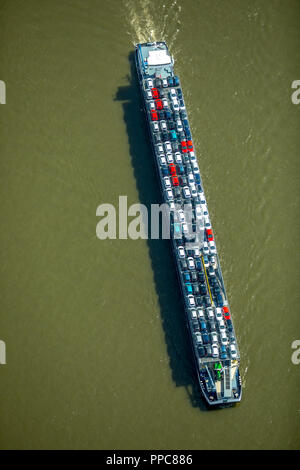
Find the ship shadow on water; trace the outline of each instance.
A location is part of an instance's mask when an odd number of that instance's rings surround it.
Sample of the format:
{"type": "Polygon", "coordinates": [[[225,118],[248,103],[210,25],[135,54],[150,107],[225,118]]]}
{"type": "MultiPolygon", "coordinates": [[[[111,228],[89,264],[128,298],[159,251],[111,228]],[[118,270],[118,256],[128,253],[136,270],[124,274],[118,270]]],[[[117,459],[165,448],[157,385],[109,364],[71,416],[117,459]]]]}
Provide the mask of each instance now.
{"type": "MultiPolygon", "coordinates": [[[[169,240],[153,240],[149,237],[147,241],[154,276],[155,286],[158,297],[162,320],[173,379],[177,387],[185,387],[188,396],[192,405],[203,411],[208,409],[200,391],[194,363],[193,354],[188,331],[186,326],[184,309],[174,261],[169,240]]],[[[151,203],[161,204],[162,200],[159,185],[157,179],[156,170],[147,129],[135,66],[134,53],[130,52],[129,59],[132,74],[128,78],[129,84],[118,88],[115,99],[122,102],[125,123],[127,130],[130,148],[130,154],[139,196],[139,201],[147,207],[149,215],[151,203]]],[[[151,227],[149,222],[149,233],[151,233],[151,227]]]]}

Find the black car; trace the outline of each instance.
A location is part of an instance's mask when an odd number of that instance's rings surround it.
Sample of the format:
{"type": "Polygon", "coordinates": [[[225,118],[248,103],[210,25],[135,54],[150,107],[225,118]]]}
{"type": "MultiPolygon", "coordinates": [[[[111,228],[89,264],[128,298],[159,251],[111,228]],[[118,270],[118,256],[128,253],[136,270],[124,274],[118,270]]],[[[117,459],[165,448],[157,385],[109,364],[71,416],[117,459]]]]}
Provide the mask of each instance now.
{"type": "Polygon", "coordinates": [[[210,321],[209,326],[211,332],[215,332],[216,330],[216,325],[214,321],[210,321]]]}
{"type": "Polygon", "coordinates": [[[200,292],[198,284],[193,284],[193,291],[194,295],[199,295],[200,292]]]}
{"type": "Polygon", "coordinates": [[[181,266],[183,270],[187,269],[187,263],[185,259],[180,259],[181,266]]]}
{"type": "Polygon", "coordinates": [[[217,294],[216,296],[218,307],[223,307],[223,299],[221,294],[217,294]]]}
{"type": "Polygon", "coordinates": [[[161,137],[159,132],[153,134],[154,141],[156,144],[161,142],[161,137]]]}
{"type": "Polygon", "coordinates": [[[196,299],[196,304],[198,307],[202,307],[203,306],[203,302],[201,296],[197,296],[196,299]]]}
{"type": "Polygon", "coordinates": [[[166,140],[167,142],[169,138],[168,133],[169,132],[164,131],[160,134],[162,134],[162,139],[165,143],[166,140]]]}
{"type": "Polygon", "coordinates": [[[200,286],[200,294],[202,295],[206,295],[207,293],[207,289],[205,284],[203,283],[201,283],[200,286]]]}
{"type": "Polygon", "coordinates": [[[181,194],[180,187],[176,186],[178,187],[174,187],[173,189],[175,199],[176,198],[180,198],[181,194]]]}
{"type": "Polygon", "coordinates": [[[186,172],[186,174],[188,174],[192,172],[192,168],[190,164],[188,163],[187,163],[185,168],[186,172]]]}
{"type": "Polygon", "coordinates": [[[206,356],[211,356],[212,354],[212,349],[210,345],[206,345],[208,346],[205,346],[206,354],[206,356]]]}
{"type": "Polygon", "coordinates": [[[198,276],[200,283],[205,283],[205,275],[203,271],[202,271],[198,273],[198,276]]]}
{"type": "Polygon", "coordinates": [[[173,151],[174,152],[175,152],[179,150],[179,146],[177,142],[175,141],[176,142],[172,142],[171,144],[173,151]]]}
{"type": "Polygon", "coordinates": [[[181,176],[179,180],[181,185],[184,186],[188,185],[187,184],[187,178],[185,176],[181,176]]]}
{"type": "Polygon", "coordinates": [[[156,79],[155,77],[154,83],[156,88],[161,88],[162,86],[162,81],[161,79],[157,77],[156,79]]]}
{"type": "Polygon", "coordinates": [[[165,120],[165,113],[162,109],[161,111],[157,111],[158,119],[161,120],[165,120]]]}
{"type": "Polygon", "coordinates": [[[185,140],[185,133],[183,132],[179,132],[178,135],[178,139],[181,141],[185,140]]]}
{"type": "Polygon", "coordinates": [[[180,100],[182,97],[182,92],[181,88],[178,88],[177,91],[177,95],[180,100]]]}
{"type": "Polygon", "coordinates": [[[191,271],[191,278],[192,282],[197,282],[198,278],[197,280],[197,275],[196,271],[191,271]]]}
{"type": "Polygon", "coordinates": [[[168,129],[171,130],[175,130],[175,123],[171,118],[168,122],[168,129]]]}
{"type": "MultiPolygon", "coordinates": [[[[180,112],[181,118],[182,120],[187,119],[187,115],[185,110],[181,110],[180,112]]],[[[188,126],[188,123],[187,124],[188,126]]]]}
{"type": "Polygon", "coordinates": [[[204,298],[204,302],[206,306],[207,307],[211,306],[211,299],[209,295],[205,295],[204,298]]]}
{"type": "Polygon", "coordinates": [[[200,332],[200,329],[199,324],[197,320],[194,320],[192,323],[192,327],[194,332],[200,332]]]}
{"type": "Polygon", "coordinates": [[[178,111],[174,111],[173,114],[173,115],[175,119],[176,120],[180,119],[180,115],[178,111]]]}
{"type": "Polygon", "coordinates": [[[205,355],[205,350],[203,346],[198,346],[197,350],[200,358],[204,357],[205,355]]]}
{"type": "Polygon", "coordinates": [[[202,339],[204,344],[208,344],[209,342],[209,337],[207,333],[203,333],[202,335],[202,339]]]}
{"type": "Polygon", "coordinates": [[[165,116],[167,120],[171,120],[172,116],[172,114],[170,110],[168,109],[166,109],[165,112],[165,116]]]}

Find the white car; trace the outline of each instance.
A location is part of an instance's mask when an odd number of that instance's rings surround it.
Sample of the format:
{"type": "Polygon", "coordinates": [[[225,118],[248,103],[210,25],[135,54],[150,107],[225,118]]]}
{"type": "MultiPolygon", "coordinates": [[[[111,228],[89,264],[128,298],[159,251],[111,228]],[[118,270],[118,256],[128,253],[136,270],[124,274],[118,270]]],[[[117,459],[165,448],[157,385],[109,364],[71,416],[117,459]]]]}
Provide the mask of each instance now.
{"type": "Polygon", "coordinates": [[[225,324],[223,319],[219,320],[219,327],[220,331],[223,330],[225,330],[225,324]]]}
{"type": "Polygon", "coordinates": [[[173,157],[171,153],[167,153],[166,156],[168,164],[173,163],[173,157]]]}
{"type": "Polygon", "coordinates": [[[175,89],[173,88],[171,88],[170,91],[170,95],[171,99],[177,98],[177,94],[175,89]]]}
{"type": "Polygon", "coordinates": [[[181,152],[176,152],[175,155],[175,159],[177,164],[182,164],[182,157],[180,153],[181,152]]]}
{"type": "Polygon", "coordinates": [[[167,189],[166,192],[166,196],[169,201],[174,199],[172,189],[167,189]]]}
{"type": "Polygon", "coordinates": [[[168,130],[167,129],[166,121],[160,121],[160,126],[162,131],[168,130]]]}
{"type": "Polygon", "coordinates": [[[153,80],[149,78],[149,80],[148,78],[146,82],[148,87],[149,88],[153,88],[153,80]]]}
{"type": "Polygon", "coordinates": [[[206,310],[207,315],[209,320],[213,320],[214,318],[214,314],[213,309],[212,307],[208,307],[206,310]]]}
{"type": "Polygon", "coordinates": [[[212,341],[212,343],[218,344],[218,337],[216,333],[212,333],[211,335],[212,341]]]}
{"type": "Polygon", "coordinates": [[[164,99],[163,97],[162,102],[164,108],[168,108],[168,101],[165,97],[164,99]]]}
{"type": "Polygon", "coordinates": [[[223,345],[225,345],[225,347],[228,343],[228,339],[226,334],[225,331],[221,331],[220,333],[222,346],[223,345]]]}
{"type": "Polygon", "coordinates": [[[178,248],[178,252],[179,258],[185,258],[185,251],[183,246],[179,246],[178,248]]]}
{"type": "Polygon", "coordinates": [[[169,202],[170,211],[175,211],[175,206],[174,202],[169,202]]]}
{"type": "Polygon", "coordinates": [[[166,188],[171,188],[171,182],[169,177],[167,176],[165,177],[164,178],[164,183],[166,188]]]}
{"type": "Polygon", "coordinates": [[[179,104],[177,99],[174,99],[172,102],[172,106],[174,111],[179,111],[179,104]]]}
{"type": "Polygon", "coordinates": [[[195,307],[195,300],[194,296],[190,294],[190,295],[187,296],[189,306],[191,307],[195,307]]]}
{"type": "Polygon", "coordinates": [[[188,226],[186,222],[183,222],[182,225],[182,231],[184,235],[187,235],[189,233],[188,226]]]}
{"type": "Polygon", "coordinates": [[[200,204],[206,205],[206,200],[204,194],[203,190],[202,192],[201,190],[199,193],[199,198],[200,204]]]}
{"type": "Polygon", "coordinates": [[[172,147],[170,142],[168,141],[167,140],[164,144],[166,149],[166,152],[171,153],[172,151],[172,147]]]}
{"type": "Polygon", "coordinates": [[[203,215],[202,216],[202,211],[200,206],[198,204],[195,208],[195,211],[196,219],[199,220],[201,219],[203,215]]]}
{"type": "Polygon", "coordinates": [[[161,166],[166,166],[167,162],[165,156],[161,155],[163,156],[159,156],[159,162],[161,166]]]}
{"type": "Polygon", "coordinates": [[[203,253],[204,254],[208,255],[209,253],[209,249],[208,244],[205,240],[205,242],[203,242],[203,247],[202,245],[203,253]]]}
{"type": "Polygon", "coordinates": [[[223,320],[222,311],[220,307],[217,307],[216,310],[216,315],[215,315],[217,320],[219,321],[223,320]]]}
{"type": "Polygon", "coordinates": [[[217,346],[218,345],[213,344],[212,347],[212,357],[218,357],[219,355],[219,350],[217,346]]]}
{"type": "Polygon", "coordinates": [[[188,182],[191,183],[195,183],[194,177],[193,173],[189,173],[188,176],[188,182]]]}
{"type": "Polygon", "coordinates": [[[152,99],[152,94],[150,90],[148,89],[145,91],[146,99],[152,99]]]}
{"type": "Polygon", "coordinates": [[[197,310],[198,318],[202,320],[204,320],[204,312],[202,308],[198,308],[197,310]]]}
{"type": "Polygon", "coordinates": [[[195,183],[190,183],[190,188],[192,197],[197,197],[198,194],[195,183]]]}
{"type": "Polygon", "coordinates": [[[198,164],[196,160],[192,160],[194,161],[191,161],[191,163],[193,170],[194,173],[199,173],[199,169],[198,164]]]}
{"type": "Polygon", "coordinates": [[[194,151],[190,152],[189,153],[191,163],[192,161],[196,161],[196,157],[194,151]]]}
{"type": "Polygon", "coordinates": [[[191,193],[189,187],[185,186],[184,188],[183,186],[183,194],[186,199],[192,198],[191,197],[191,193]]]}
{"type": "Polygon", "coordinates": [[[176,123],[177,131],[179,132],[183,132],[183,128],[181,120],[177,120],[176,123]]]}
{"type": "Polygon", "coordinates": [[[205,204],[201,204],[202,211],[204,216],[208,216],[209,215],[207,205],[205,204]]]}
{"type": "Polygon", "coordinates": [[[153,130],[154,131],[156,132],[159,131],[159,126],[157,121],[154,121],[152,122],[153,130]]]}
{"type": "Polygon", "coordinates": [[[191,309],[191,316],[192,320],[197,320],[198,316],[197,318],[197,311],[193,309],[192,311],[191,309]]]}
{"type": "Polygon", "coordinates": [[[181,222],[185,222],[185,217],[184,212],[181,208],[180,211],[179,209],[177,213],[180,221],[181,222]]]}
{"type": "Polygon", "coordinates": [[[169,86],[168,85],[167,79],[163,78],[162,82],[162,86],[165,88],[169,86]]]}
{"type": "Polygon", "coordinates": [[[156,146],[158,154],[164,153],[163,147],[162,144],[157,144],[157,148],[156,146]]]}
{"type": "Polygon", "coordinates": [[[188,257],[187,262],[188,264],[188,268],[192,270],[195,269],[195,263],[193,258],[192,257],[188,257]]]}
{"type": "Polygon", "coordinates": [[[205,229],[210,229],[212,228],[210,220],[208,216],[204,216],[204,223],[205,229]]]}
{"type": "Polygon", "coordinates": [[[213,241],[209,241],[209,248],[211,253],[214,254],[216,253],[216,249],[215,242],[213,241]]]}
{"type": "Polygon", "coordinates": [[[198,247],[195,247],[193,251],[194,251],[194,257],[199,258],[200,256],[200,251],[198,247]]]}
{"type": "Polygon", "coordinates": [[[210,264],[208,271],[208,272],[211,277],[215,276],[215,272],[212,266],[210,264]]]}
{"type": "Polygon", "coordinates": [[[237,356],[237,352],[236,348],[234,344],[231,344],[230,347],[230,353],[232,358],[235,359],[237,356]]]}
{"type": "Polygon", "coordinates": [[[214,255],[211,255],[210,260],[210,264],[213,266],[211,267],[215,267],[216,261],[216,259],[214,255]]]}
{"type": "Polygon", "coordinates": [[[197,345],[201,345],[203,344],[202,339],[202,337],[200,333],[198,332],[196,333],[195,334],[196,343],[197,345]]]}
{"type": "Polygon", "coordinates": [[[154,101],[149,101],[148,106],[150,110],[155,110],[155,105],[154,101]]]}

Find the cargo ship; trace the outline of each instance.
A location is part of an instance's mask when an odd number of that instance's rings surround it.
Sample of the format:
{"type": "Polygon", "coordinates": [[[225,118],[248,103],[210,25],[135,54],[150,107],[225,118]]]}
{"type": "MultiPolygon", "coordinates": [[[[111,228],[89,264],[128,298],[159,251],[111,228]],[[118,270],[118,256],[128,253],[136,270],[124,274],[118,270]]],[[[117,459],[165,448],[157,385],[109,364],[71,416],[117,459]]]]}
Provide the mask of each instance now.
{"type": "Polygon", "coordinates": [[[240,373],[240,355],[230,309],[225,288],[207,204],[181,85],[178,76],[174,74],[174,61],[165,42],[136,43],[135,50],[135,62],[142,99],[161,190],[163,203],[168,205],[170,220],[170,239],[183,301],[184,316],[190,336],[199,386],[207,404],[211,407],[225,406],[239,402],[242,396],[242,387],[240,373]]]}

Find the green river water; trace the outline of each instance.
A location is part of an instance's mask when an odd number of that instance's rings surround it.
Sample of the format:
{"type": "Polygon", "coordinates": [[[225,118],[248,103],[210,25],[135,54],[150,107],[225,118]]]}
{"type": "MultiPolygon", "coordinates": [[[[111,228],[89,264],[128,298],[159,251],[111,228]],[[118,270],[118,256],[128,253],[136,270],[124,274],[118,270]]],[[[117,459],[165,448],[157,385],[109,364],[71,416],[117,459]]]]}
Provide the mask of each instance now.
{"type": "Polygon", "coordinates": [[[0,79],[6,82],[6,105],[0,105],[0,247],[0,339],[6,343],[6,365],[0,365],[0,448],[239,449],[299,449],[300,433],[300,365],[292,364],[292,342],[300,338],[299,303],[299,189],[300,105],[292,104],[292,82],[300,78],[300,2],[295,0],[166,0],[162,1],[138,0],[0,0],[0,79]],[[119,195],[128,195],[128,204],[160,202],[160,195],[131,60],[134,42],[165,39],[175,59],[176,72],[181,79],[238,340],[241,353],[243,401],[235,408],[207,411],[201,404],[169,242],[156,240],[99,240],[96,236],[96,207],[103,203],[117,204],[119,195]]]}

